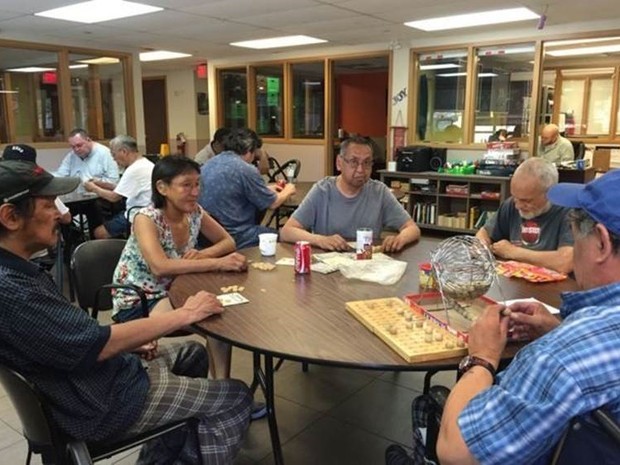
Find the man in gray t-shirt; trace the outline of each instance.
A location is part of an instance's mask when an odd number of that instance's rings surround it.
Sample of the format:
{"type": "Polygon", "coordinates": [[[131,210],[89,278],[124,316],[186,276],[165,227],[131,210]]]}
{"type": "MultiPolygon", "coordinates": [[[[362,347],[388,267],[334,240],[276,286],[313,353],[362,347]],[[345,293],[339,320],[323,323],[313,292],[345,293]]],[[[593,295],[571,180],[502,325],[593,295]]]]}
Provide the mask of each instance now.
{"type": "Polygon", "coordinates": [[[547,190],[558,182],[558,172],[554,165],[541,158],[530,158],[521,164],[515,172],[511,181],[511,197],[502,203],[497,213],[475,235],[489,246],[497,257],[508,260],[515,260],[549,268],[567,273],[573,270],[573,239],[567,216],[569,209],[551,204],[547,198],[547,190]]]}
{"type": "Polygon", "coordinates": [[[355,240],[357,228],[371,228],[375,239],[379,238],[381,231],[385,228],[396,230],[399,234],[387,236],[382,243],[385,252],[396,252],[420,237],[420,230],[402,206],[383,183],[370,179],[373,160],[372,148],[366,139],[359,137],[354,137],[343,142],[336,163],[341,175],[334,177],[326,177],[314,186],[280,232],[282,241],[291,242],[303,240],[326,250],[348,250],[347,240],[355,240]]]}

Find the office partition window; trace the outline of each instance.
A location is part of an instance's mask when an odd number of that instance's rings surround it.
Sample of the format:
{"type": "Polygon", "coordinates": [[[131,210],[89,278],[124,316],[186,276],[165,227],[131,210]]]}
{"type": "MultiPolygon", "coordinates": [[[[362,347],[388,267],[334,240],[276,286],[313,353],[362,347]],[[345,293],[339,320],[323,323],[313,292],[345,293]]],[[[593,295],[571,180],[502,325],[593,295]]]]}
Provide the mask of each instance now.
{"type": "Polygon", "coordinates": [[[127,123],[125,115],[125,92],[123,76],[123,64],[118,58],[89,54],[81,54],[71,53],[69,57],[69,67],[71,87],[71,115],[72,127],[86,128],[91,136],[98,139],[110,139],[119,134],[127,134],[127,123]]]}
{"type": "Polygon", "coordinates": [[[64,136],[62,131],[61,102],[59,97],[58,74],[58,53],[52,51],[5,48],[0,47],[1,66],[0,85],[0,142],[4,143],[13,141],[32,142],[62,140],[64,136]]]}
{"type": "Polygon", "coordinates": [[[416,115],[415,139],[419,141],[430,142],[463,143],[464,139],[464,119],[466,87],[468,68],[468,54],[466,49],[455,50],[427,53],[419,55],[418,60],[417,78],[418,92],[416,115]]]}
{"type": "Polygon", "coordinates": [[[284,80],[283,65],[281,64],[268,66],[260,66],[253,68],[255,73],[255,93],[256,115],[256,131],[260,136],[275,137],[283,137],[284,133],[283,120],[284,80]]]}
{"type": "Polygon", "coordinates": [[[527,140],[528,136],[533,83],[535,43],[487,47],[476,49],[476,59],[475,76],[476,80],[474,133],[473,142],[484,143],[497,138],[498,130],[506,130],[508,138],[527,140]]]}
{"type": "Polygon", "coordinates": [[[239,128],[248,126],[248,96],[247,71],[245,67],[244,68],[228,69],[223,69],[219,71],[219,88],[220,108],[223,113],[220,119],[223,123],[222,126],[230,128],[239,128]]]}
{"type": "Polygon", "coordinates": [[[292,83],[292,101],[293,137],[300,138],[323,139],[325,132],[325,86],[324,61],[307,63],[295,63],[291,65],[292,83]]]}
{"type": "Polygon", "coordinates": [[[113,56],[103,56],[100,52],[83,49],[77,54],[66,48],[50,45],[10,42],[0,41],[0,143],[15,142],[25,143],[52,142],[65,142],[70,131],[75,127],[85,128],[95,139],[108,139],[119,133],[135,133],[135,109],[130,105],[126,89],[132,87],[128,84],[131,74],[126,71],[131,68],[131,55],[119,53],[113,56]],[[102,59],[113,61],[112,65],[101,63],[102,59]]]}

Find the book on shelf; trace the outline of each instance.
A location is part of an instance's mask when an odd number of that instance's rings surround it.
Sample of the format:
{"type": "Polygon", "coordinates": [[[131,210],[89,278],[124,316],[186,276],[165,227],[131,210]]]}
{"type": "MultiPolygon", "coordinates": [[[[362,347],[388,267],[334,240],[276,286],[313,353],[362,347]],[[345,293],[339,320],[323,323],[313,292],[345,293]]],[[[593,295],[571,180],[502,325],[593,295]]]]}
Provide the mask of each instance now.
{"type": "Polygon", "coordinates": [[[469,229],[473,229],[480,215],[480,208],[477,206],[471,206],[469,210],[469,216],[467,226],[469,229]]]}

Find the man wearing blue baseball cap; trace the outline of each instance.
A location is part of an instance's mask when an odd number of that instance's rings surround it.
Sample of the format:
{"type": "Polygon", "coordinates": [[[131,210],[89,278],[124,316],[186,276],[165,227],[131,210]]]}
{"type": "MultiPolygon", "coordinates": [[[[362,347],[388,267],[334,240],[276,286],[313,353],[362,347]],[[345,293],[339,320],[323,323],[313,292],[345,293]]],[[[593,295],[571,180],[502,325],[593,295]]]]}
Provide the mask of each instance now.
{"type": "Polygon", "coordinates": [[[582,432],[569,439],[574,463],[617,463],[618,447],[602,433],[593,433],[589,413],[603,406],[616,421],[620,421],[620,202],[617,197],[620,184],[620,170],[610,172],[586,185],[564,183],[551,187],[547,195],[552,203],[573,209],[569,215],[574,240],[574,271],[576,280],[582,291],[562,293],[561,322],[538,303],[517,303],[510,306],[510,317],[501,317],[502,306],[490,306],[474,324],[469,335],[469,354],[461,365],[461,377],[450,394],[445,404],[437,446],[438,456],[442,464],[469,463],[502,464],[510,463],[545,464],[550,462],[552,452],[572,418],[579,418],[582,432]],[[533,341],[523,348],[503,372],[495,375],[511,326],[516,336],[527,336],[533,341]],[[594,439],[594,445],[585,446],[584,438],[594,439]],[[582,451],[588,454],[584,462],[577,458],[582,451]]]}

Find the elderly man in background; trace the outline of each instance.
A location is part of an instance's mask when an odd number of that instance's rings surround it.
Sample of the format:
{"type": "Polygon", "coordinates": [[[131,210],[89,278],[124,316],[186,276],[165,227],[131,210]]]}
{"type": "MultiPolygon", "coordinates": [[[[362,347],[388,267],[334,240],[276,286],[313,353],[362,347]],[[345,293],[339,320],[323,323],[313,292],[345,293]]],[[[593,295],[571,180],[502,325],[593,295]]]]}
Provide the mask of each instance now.
{"type": "Polygon", "coordinates": [[[223,142],[227,135],[230,134],[230,128],[223,127],[216,130],[213,136],[213,140],[209,143],[201,150],[195,155],[194,160],[198,163],[202,165],[215,156],[220,153],[224,150],[223,142]]]}
{"type": "Polygon", "coordinates": [[[102,187],[109,188],[117,183],[119,178],[118,166],[114,161],[109,149],[101,144],[93,141],[85,130],[78,128],[71,131],[68,140],[72,150],[66,155],[55,174],[56,176],[63,177],[71,176],[80,178],[83,182],[92,180],[102,187]]]}
{"type": "Polygon", "coordinates": [[[386,228],[398,231],[397,235],[389,235],[383,241],[384,252],[396,252],[420,237],[420,230],[400,203],[383,183],[370,179],[373,162],[373,151],[370,142],[362,137],[352,137],[342,142],[336,162],[340,175],[327,177],[316,183],[280,232],[282,240],[287,242],[306,241],[325,250],[337,250],[344,251],[349,249],[348,240],[355,240],[357,228],[372,228],[375,240],[379,238],[382,230],[386,228]]]}
{"type": "Polygon", "coordinates": [[[110,150],[117,164],[124,168],[123,176],[115,187],[106,185],[105,187],[91,180],[84,183],[85,189],[95,193],[100,197],[112,203],[117,203],[126,198],[126,210],[120,212],[94,230],[94,238],[99,239],[122,236],[127,232],[137,210],[132,212],[132,219],[127,216],[133,207],[147,206],[151,200],[151,177],[154,165],[139,152],[136,140],[132,137],[127,135],[120,135],[110,141],[110,150]]]}
{"type": "Polygon", "coordinates": [[[567,219],[569,209],[556,205],[552,205],[547,198],[547,191],[558,182],[558,171],[554,165],[540,158],[530,158],[522,163],[514,173],[510,185],[511,197],[502,203],[497,213],[476,233],[476,237],[491,247],[495,255],[502,259],[520,261],[566,273],[571,272],[573,265],[573,239],[567,219]]]}
{"type": "Polygon", "coordinates": [[[574,149],[572,143],[567,139],[561,136],[558,126],[554,124],[549,124],[542,128],[540,145],[538,151],[538,155],[551,163],[558,165],[564,162],[569,162],[574,160],[574,149]]]}

